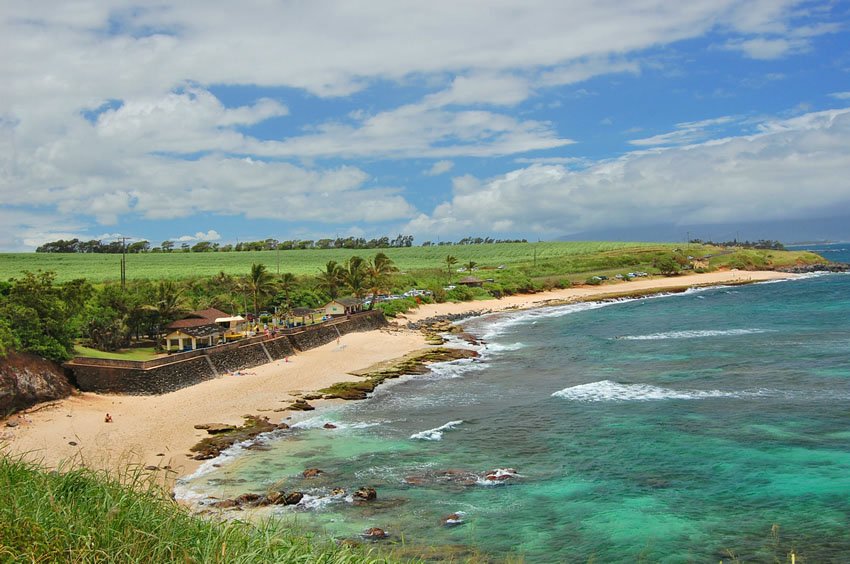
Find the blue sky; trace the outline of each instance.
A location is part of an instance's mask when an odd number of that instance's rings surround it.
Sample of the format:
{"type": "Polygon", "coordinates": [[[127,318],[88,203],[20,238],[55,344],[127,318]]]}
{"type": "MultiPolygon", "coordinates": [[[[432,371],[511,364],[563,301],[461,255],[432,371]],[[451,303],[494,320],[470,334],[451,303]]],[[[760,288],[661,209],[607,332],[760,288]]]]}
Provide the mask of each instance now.
{"type": "Polygon", "coordinates": [[[833,229],[850,211],[850,3],[779,0],[608,1],[434,2],[371,1],[356,7],[350,2],[186,2],[16,2],[0,10],[0,250],[27,250],[57,238],[108,238],[120,235],[151,240],[217,241],[413,234],[417,242],[477,236],[538,238],[630,236],[678,238],[693,225],[720,238],[731,232],[790,240],[818,237],[818,218],[831,227],[829,236],[850,237],[833,229]]]}

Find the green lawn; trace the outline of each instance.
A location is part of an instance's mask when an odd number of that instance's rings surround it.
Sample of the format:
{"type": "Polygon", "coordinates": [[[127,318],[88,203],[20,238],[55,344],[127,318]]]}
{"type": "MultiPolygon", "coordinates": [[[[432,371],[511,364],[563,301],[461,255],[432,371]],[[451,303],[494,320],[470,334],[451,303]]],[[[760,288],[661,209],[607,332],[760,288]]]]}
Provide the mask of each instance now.
{"type": "Polygon", "coordinates": [[[107,359],[122,360],[136,360],[141,361],[150,360],[159,356],[153,347],[145,348],[139,348],[125,349],[115,352],[107,352],[83,346],[78,344],[74,348],[74,355],[80,356],[107,359]]]}

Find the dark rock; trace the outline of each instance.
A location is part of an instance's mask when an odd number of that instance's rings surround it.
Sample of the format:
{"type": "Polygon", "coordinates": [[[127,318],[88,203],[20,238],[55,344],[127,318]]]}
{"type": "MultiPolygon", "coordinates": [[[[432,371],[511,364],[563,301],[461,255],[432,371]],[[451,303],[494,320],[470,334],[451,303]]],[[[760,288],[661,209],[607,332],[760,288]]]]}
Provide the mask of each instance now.
{"type": "Polygon", "coordinates": [[[778,269],[783,272],[803,274],[805,273],[824,272],[850,272],[850,264],[842,263],[831,263],[827,264],[819,263],[820,264],[800,265],[778,269]]]}
{"type": "Polygon", "coordinates": [[[78,444],[78,443],[74,441],[70,441],[67,443],[71,446],[77,446],[78,444]]]}
{"type": "Polygon", "coordinates": [[[253,493],[245,493],[234,499],[238,505],[249,505],[254,504],[259,501],[262,497],[261,495],[253,493]]]}
{"type": "Polygon", "coordinates": [[[210,425],[211,424],[195,424],[194,427],[194,429],[199,430],[205,430],[209,429],[210,425]]]}
{"type": "Polygon", "coordinates": [[[153,465],[148,465],[143,468],[146,470],[151,471],[155,471],[159,469],[157,466],[153,465]]]}
{"type": "Polygon", "coordinates": [[[287,408],[288,410],[299,411],[310,411],[315,409],[315,407],[311,405],[302,399],[297,399],[291,404],[287,408]]]}
{"type": "Polygon", "coordinates": [[[310,478],[319,476],[319,475],[324,473],[325,472],[321,470],[316,468],[309,468],[311,469],[306,469],[302,474],[304,478],[310,478]]]}
{"type": "Polygon", "coordinates": [[[500,482],[509,480],[518,477],[518,473],[514,469],[510,468],[506,468],[504,469],[496,469],[488,471],[484,476],[484,479],[488,481],[496,481],[500,482]]]}
{"type": "Polygon", "coordinates": [[[53,362],[28,353],[18,353],[10,351],[0,363],[0,414],[8,414],[44,402],[65,398],[73,393],[73,389],[62,367],[53,362]]]}
{"type": "Polygon", "coordinates": [[[462,512],[456,512],[441,518],[442,525],[448,527],[452,527],[460,525],[464,523],[463,514],[462,512]]]}
{"type": "Polygon", "coordinates": [[[211,504],[211,507],[222,509],[234,508],[238,506],[238,501],[231,499],[226,500],[218,501],[211,504]]]}
{"type": "Polygon", "coordinates": [[[277,505],[284,504],[286,496],[284,492],[280,491],[274,491],[269,493],[266,497],[266,501],[270,504],[277,505]]]}
{"type": "Polygon", "coordinates": [[[353,499],[361,501],[369,501],[374,500],[378,497],[375,489],[371,487],[360,487],[353,495],[353,499]]]}
{"type": "Polygon", "coordinates": [[[18,421],[11,420],[6,422],[6,427],[12,428],[20,426],[18,421]]]}
{"type": "Polygon", "coordinates": [[[337,427],[337,426],[333,424],[328,422],[323,425],[323,428],[328,429],[336,429],[337,427]]]}
{"type": "Polygon", "coordinates": [[[285,496],[285,500],[284,501],[285,505],[297,505],[303,498],[303,493],[299,492],[291,492],[285,496]]]}
{"type": "Polygon", "coordinates": [[[303,399],[309,401],[322,399],[323,395],[324,394],[311,393],[310,393],[302,395],[303,399]]]}
{"type": "Polygon", "coordinates": [[[376,527],[372,527],[363,532],[363,537],[371,540],[384,539],[390,535],[387,532],[380,528],[376,527]]]}
{"type": "Polygon", "coordinates": [[[216,435],[231,432],[237,429],[237,426],[228,424],[205,424],[205,430],[211,435],[216,435]]]}
{"type": "Polygon", "coordinates": [[[278,424],[277,424],[275,428],[278,430],[286,430],[290,429],[290,426],[287,424],[282,422],[278,424]]]}
{"type": "Polygon", "coordinates": [[[332,491],[332,495],[337,496],[345,495],[346,491],[342,488],[334,488],[332,491]]]}

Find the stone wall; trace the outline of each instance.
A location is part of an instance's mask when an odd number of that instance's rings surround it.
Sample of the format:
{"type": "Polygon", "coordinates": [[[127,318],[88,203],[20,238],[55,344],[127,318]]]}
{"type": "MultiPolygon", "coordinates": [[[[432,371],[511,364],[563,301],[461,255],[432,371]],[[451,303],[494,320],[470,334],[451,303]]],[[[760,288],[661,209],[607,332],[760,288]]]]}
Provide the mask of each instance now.
{"type": "Polygon", "coordinates": [[[333,321],[295,331],[289,331],[274,338],[260,336],[241,341],[184,353],[178,353],[159,359],[141,362],[86,358],[76,358],[65,365],[73,373],[79,388],[84,391],[149,395],[166,393],[211,379],[226,373],[250,368],[276,360],[335,341],[338,336],[353,332],[376,329],[386,325],[386,320],[381,312],[373,311],[357,314],[345,319],[333,321]]]}

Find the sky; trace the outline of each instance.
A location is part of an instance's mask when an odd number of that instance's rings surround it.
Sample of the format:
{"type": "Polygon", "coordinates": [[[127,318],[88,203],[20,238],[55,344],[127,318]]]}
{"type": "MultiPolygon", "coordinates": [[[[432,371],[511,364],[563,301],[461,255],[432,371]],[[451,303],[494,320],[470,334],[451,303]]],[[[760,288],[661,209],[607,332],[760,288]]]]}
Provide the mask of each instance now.
{"type": "Polygon", "coordinates": [[[830,225],[830,235],[849,238],[850,218],[850,3],[785,0],[609,0],[325,1],[159,2],[44,0],[2,3],[0,14],[0,251],[28,251],[47,241],[71,238],[108,240],[120,236],[160,241],[231,243],[270,238],[285,240],[413,234],[416,242],[456,240],[468,236],[553,240],[561,238],[629,238],[629,233],[678,239],[694,225],[698,236],[735,234],[759,239],[758,225],[781,226],[768,236],[790,240],[818,237],[818,225],[830,225]]]}

